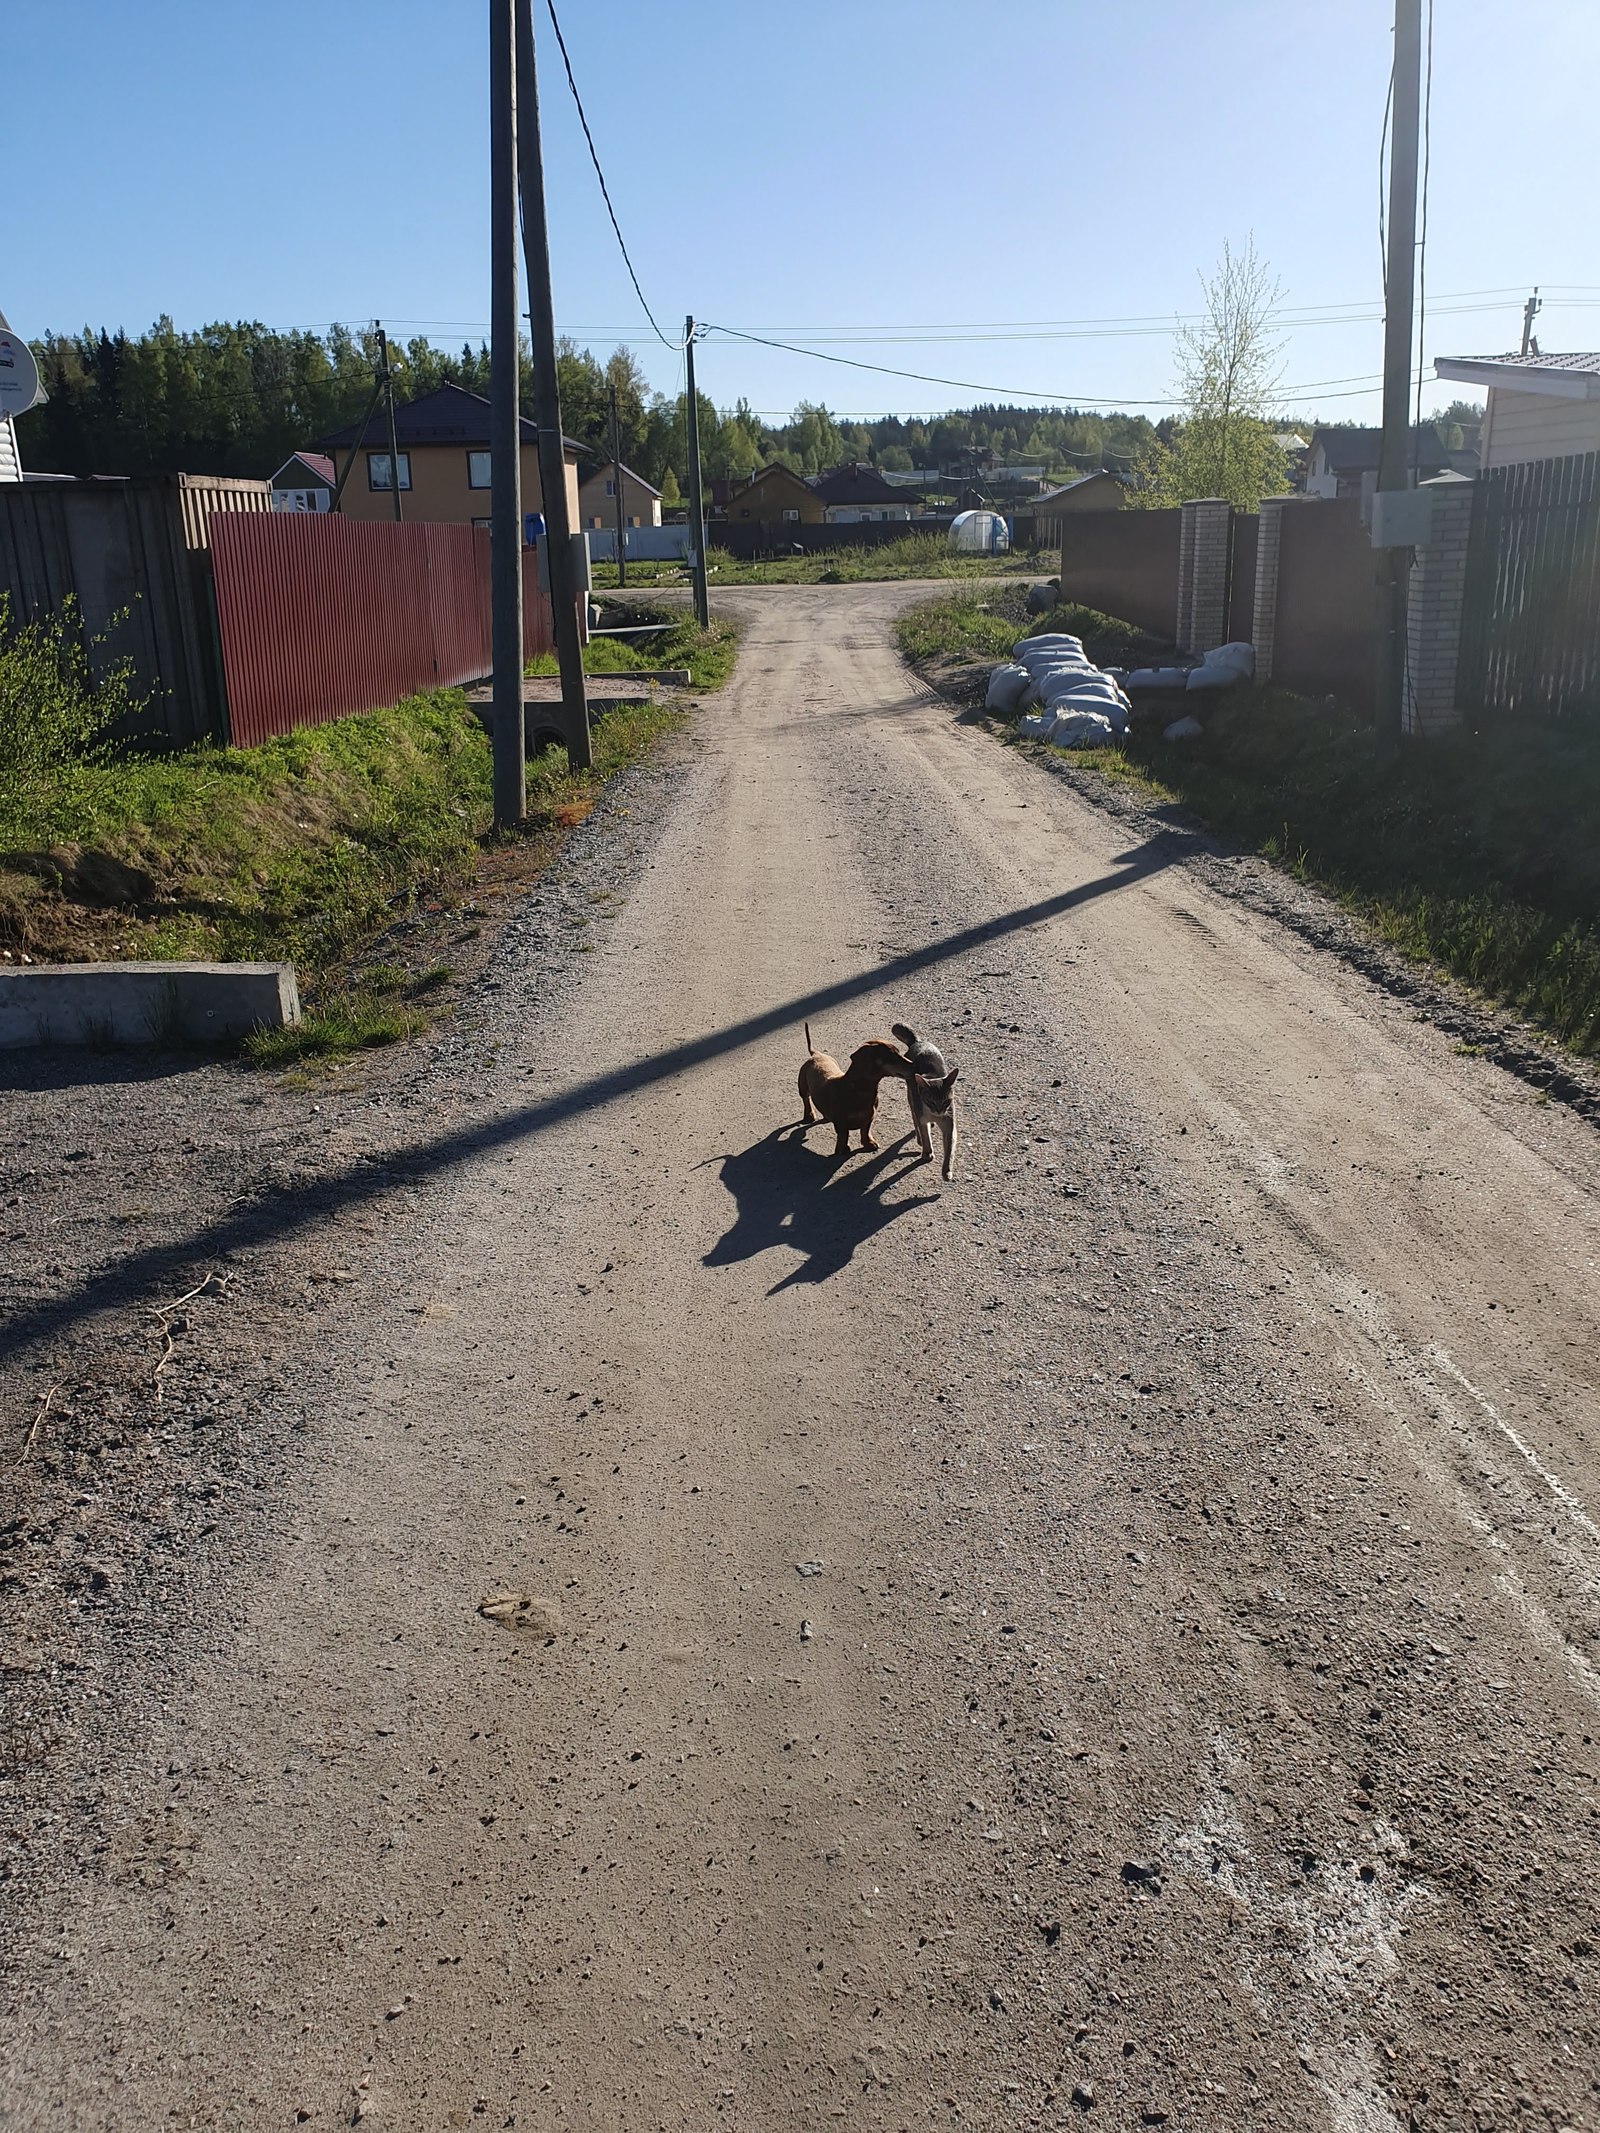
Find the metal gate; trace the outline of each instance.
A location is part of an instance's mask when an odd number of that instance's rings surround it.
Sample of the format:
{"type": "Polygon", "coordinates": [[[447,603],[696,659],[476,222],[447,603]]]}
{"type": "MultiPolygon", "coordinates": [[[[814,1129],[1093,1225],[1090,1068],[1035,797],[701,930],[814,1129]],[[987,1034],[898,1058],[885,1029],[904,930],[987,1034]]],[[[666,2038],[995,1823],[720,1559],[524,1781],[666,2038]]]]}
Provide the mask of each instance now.
{"type": "Polygon", "coordinates": [[[1574,718],[1600,715],[1600,454],[1592,453],[1491,469],[1478,478],[1469,540],[1457,692],[1462,710],[1479,714],[1574,718]]]}

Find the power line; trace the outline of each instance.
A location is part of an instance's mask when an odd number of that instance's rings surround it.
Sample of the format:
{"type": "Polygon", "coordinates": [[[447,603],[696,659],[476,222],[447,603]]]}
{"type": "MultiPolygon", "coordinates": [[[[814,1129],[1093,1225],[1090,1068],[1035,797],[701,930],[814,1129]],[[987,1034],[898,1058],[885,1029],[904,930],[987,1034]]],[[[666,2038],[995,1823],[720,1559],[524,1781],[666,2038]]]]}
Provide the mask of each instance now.
{"type": "MultiPolygon", "coordinates": [[[[816,360],[919,382],[933,383],[954,389],[1002,396],[1013,395],[1027,399],[1036,404],[1047,402],[1073,405],[1096,396],[1052,393],[1032,388],[1000,387],[920,373],[843,356],[724,326],[713,325],[707,329],[733,338],[811,357],[816,360]]],[[[1123,399],[1118,404],[1126,406],[1171,406],[1171,396],[1158,399],[1123,399]]]]}
{"type": "Polygon", "coordinates": [[[662,344],[670,349],[679,346],[662,332],[645,297],[625,242],[577,85],[553,0],[545,0],[563,62],[566,76],[613,230],[633,287],[652,329],[662,344]]]}

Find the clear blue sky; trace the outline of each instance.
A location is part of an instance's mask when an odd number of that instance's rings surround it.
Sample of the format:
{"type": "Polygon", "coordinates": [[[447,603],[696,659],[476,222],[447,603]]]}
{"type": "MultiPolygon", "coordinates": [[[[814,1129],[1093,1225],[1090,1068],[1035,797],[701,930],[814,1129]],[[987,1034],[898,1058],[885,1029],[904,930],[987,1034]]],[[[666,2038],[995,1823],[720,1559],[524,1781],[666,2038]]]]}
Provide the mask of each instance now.
{"type": "MultiPolygon", "coordinates": [[[[1376,420],[1379,325],[1378,140],[1389,64],[1391,0],[985,0],[563,0],[571,58],[646,295],[670,334],[686,314],[800,340],[828,332],[832,353],[1097,406],[1161,401],[1171,388],[1171,316],[1195,308],[1196,271],[1251,234],[1285,286],[1288,397],[1298,411],[1376,420]]],[[[0,307],[19,331],[251,317],[282,326],[371,319],[457,343],[487,320],[486,7],[477,0],[9,0],[0,49],[10,199],[0,256],[0,307]]],[[[1595,85],[1600,76],[1600,7],[1592,0],[1437,0],[1433,70],[1427,356],[1514,346],[1527,286],[1544,284],[1546,349],[1600,346],[1600,248],[1594,219],[1595,85]]],[[[605,219],[540,0],[538,32],[558,323],[598,351],[626,339],[659,387],[675,387],[678,360],[650,338],[605,219]]],[[[838,411],[932,410],[979,397],[714,338],[700,352],[701,384],[721,404],[744,392],[763,412],[822,397],[838,411]]]]}

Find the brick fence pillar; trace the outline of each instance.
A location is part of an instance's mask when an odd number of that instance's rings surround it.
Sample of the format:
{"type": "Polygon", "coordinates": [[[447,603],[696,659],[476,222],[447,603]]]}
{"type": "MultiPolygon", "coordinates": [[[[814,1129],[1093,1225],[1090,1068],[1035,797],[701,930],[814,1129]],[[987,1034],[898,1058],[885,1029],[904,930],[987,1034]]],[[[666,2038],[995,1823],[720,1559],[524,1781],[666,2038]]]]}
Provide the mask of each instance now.
{"type": "Polygon", "coordinates": [[[1184,503],[1180,512],[1177,606],[1174,628],[1174,642],[1182,651],[1191,648],[1192,623],[1195,505],[1184,503]]]}
{"type": "Polygon", "coordinates": [[[1296,499],[1286,497],[1263,498],[1260,506],[1254,601],[1252,621],[1252,638],[1255,654],[1255,680],[1265,683],[1271,676],[1275,643],[1283,508],[1296,499]]]}
{"type": "Polygon", "coordinates": [[[1182,650],[1203,653],[1227,640],[1228,586],[1232,513],[1230,505],[1222,499],[1200,499],[1183,505],[1185,525],[1190,534],[1191,558],[1187,617],[1183,616],[1180,598],[1180,622],[1187,621],[1187,635],[1179,639],[1182,650]]]}
{"type": "Polygon", "coordinates": [[[1409,574],[1407,624],[1407,666],[1403,729],[1408,734],[1425,738],[1455,726],[1460,720],[1456,690],[1459,651],[1464,615],[1464,591],[1475,482],[1447,475],[1421,486],[1433,494],[1431,528],[1427,546],[1416,549],[1409,574]]]}

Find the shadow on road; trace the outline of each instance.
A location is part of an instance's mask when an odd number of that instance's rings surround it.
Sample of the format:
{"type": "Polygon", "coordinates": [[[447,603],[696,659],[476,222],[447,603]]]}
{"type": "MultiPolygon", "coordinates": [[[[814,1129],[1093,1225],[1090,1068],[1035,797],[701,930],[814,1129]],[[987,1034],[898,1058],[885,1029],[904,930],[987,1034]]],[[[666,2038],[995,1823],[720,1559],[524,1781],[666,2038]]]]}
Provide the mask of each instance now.
{"type": "Polygon", "coordinates": [[[797,1033],[803,1022],[1065,915],[1098,898],[1137,885],[1182,859],[1189,845],[1183,837],[1164,830],[1120,856],[1116,870],[885,960],[872,969],[813,989],[722,1028],[572,1085],[544,1099],[375,1159],[365,1159],[294,1188],[272,1188],[184,1238],[123,1256],[83,1278],[64,1295],[22,1303],[1,1321],[6,1349],[14,1356],[24,1344],[69,1329],[87,1313],[137,1304],[158,1284],[236,1252],[257,1248],[308,1230],[330,1214],[377,1199],[392,1188],[420,1185],[459,1165],[517,1145],[549,1129],[783,1031],[797,1033]]]}
{"type": "MultiPolygon", "coordinates": [[[[768,1296],[795,1285],[824,1282],[850,1263],[856,1249],[904,1213],[937,1200],[937,1193],[887,1201],[884,1190],[906,1174],[905,1146],[910,1134],[867,1158],[836,1156],[830,1125],[816,1128],[828,1146],[807,1145],[804,1126],[795,1123],[776,1129],[745,1150],[722,1158],[719,1175],[736,1203],[734,1224],[702,1259],[707,1267],[719,1267],[750,1259],[779,1246],[801,1254],[801,1264],[773,1285],[768,1296]]],[[[912,1162],[920,1162],[913,1143],[912,1162]]]]}

